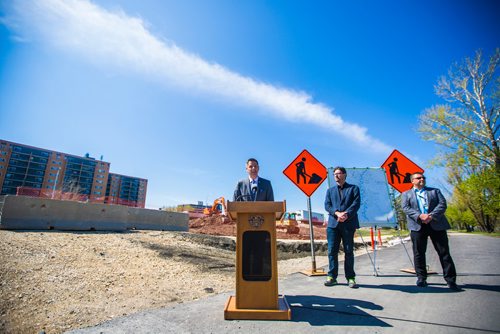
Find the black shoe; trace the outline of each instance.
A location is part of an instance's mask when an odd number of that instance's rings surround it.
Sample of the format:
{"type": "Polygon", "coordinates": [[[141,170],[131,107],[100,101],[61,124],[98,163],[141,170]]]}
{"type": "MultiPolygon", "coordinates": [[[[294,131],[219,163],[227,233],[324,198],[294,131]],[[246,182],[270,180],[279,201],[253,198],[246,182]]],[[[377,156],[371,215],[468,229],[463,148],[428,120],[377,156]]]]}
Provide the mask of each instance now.
{"type": "Polygon", "coordinates": [[[423,279],[418,279],[416,283],[417,286],[420,287],[427,287],[428,285],[427,281],[423,279]]]}
{"type": "Polygon", "coordinates": [[[457,291],[461,291],[460,287],[455,283],[453,282],[448,282],[447,284],[450,290],[457,291]]]}

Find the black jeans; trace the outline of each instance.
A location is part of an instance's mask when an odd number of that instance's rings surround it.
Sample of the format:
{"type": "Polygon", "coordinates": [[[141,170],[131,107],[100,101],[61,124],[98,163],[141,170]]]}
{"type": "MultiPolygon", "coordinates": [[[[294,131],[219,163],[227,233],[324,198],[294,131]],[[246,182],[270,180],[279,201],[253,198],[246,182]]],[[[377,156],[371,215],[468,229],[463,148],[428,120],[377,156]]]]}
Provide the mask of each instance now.
{"type": "Polygon", "coordinates": [[[454,263],[450,254],[447,234],[446,230],[438,231],[433,230],[428,224],[422,224],[421,231],[411,231],[411,238],[413,245],[413,249],[416,275],[419,280],[424,280],[427,278],[426,257],[427,241],[429,236],[435,249],[438,254],[443,271],[443,276],[446,282],[451,283],[455,283],[456,279],[456,271],[454,263]]]}
{"type": "Polygon", "coordinates": [[[339,223],[336,228],[327,227],[328,252],[329,266],[328,276],[332,276],[334,280],[337,279],[338,273],[338,255],[340,248],[340,243],[342,240],[345,260],[344,263],[344,270],[346,279],[354,279],[356,275],[354,269],[354,238],[355,230],[351,227],[346,227],[346,223],[339,223]]]}

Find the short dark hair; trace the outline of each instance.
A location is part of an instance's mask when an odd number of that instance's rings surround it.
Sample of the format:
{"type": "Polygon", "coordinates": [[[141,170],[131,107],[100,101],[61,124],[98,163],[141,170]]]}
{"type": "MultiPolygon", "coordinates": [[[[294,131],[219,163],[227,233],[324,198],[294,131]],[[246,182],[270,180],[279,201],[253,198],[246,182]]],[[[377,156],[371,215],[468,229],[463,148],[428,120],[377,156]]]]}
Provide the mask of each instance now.
{"type": "Polygon", "coordinates": [[[254,162],[258,165],[259,165],[258,161],[254,158],[249,158],[246,163],[248,165],[249,162],[254,162]]]}
{"type": "Polygon", "coordinates": [[[338,170],[342,172],[343,174],[347,174],[346,169],[344,167],[338,166],[334,168],[334,172],[338,170]]]}
{"type": "Polygon", "coordinates": [[[424,173],[422,172],[413,172],[410,177],[410,180],[413,180],[414,179],[416,175],[422,175],[423,177],[424,173]]]}

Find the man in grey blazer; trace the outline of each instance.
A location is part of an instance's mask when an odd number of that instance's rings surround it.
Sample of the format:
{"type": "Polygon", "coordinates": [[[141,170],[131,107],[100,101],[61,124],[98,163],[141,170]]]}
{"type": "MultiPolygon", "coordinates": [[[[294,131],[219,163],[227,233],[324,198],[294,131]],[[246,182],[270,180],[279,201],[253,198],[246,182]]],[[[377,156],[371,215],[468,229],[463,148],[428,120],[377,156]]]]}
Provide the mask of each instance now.
{"type": "Polygon", "coordinates": [[[417,279],[417,286],[422,287],[427,287],[426,249],[429,236],[438,254],[443,271],[443,276],[449,288],[456,291],[460,290],[456,283],[456,269],[450,253],[448,239],[446,230],[451,228],[445,216],[445,212],[447,207],[446,201],[439,189],[426,187],[425,176],[421,173],[413,173],[410,178],[413,187],[402,194],[402,208],[407,217],[408,227],[410,231],[413,246],[414,262],[417,279]]]}
{"type": "Polygon", "coordinates": [[[239,181],[234,192],[233,201],[274,201],[274,196],[272,186],[270,181],[265,179],[258,176],[259,169],[259,165],[257,160],[253,158],[247,160],[246,166],[246,170],[248,174],[248,178],[239,181]]]}
{"type": "Polygon", "coordinates": [[[329,270],[325,286],[333,286],[338,284],[337,280],[338,272],[338,256],[341,240],[343,244],[345,260],[344,265],[345,276],[348,282],[349,287],[356,288],[354,265],[354,236],[355,232],[359,227],[359,222],[357,212],[360,207],[360,191],[358,186],[350,184],[346,182],[347,173],[345,167],[334,167],[334,177],[337,184],[327,190],[325,201],[325,210],[329,213],[327,231],[329,270]]]}

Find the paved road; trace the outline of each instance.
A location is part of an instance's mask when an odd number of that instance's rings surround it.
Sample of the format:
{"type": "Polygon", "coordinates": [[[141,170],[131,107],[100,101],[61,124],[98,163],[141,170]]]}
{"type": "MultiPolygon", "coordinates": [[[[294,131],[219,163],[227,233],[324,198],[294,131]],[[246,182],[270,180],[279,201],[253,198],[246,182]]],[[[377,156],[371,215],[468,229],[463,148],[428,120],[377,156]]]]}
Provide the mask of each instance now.
{"type": "MultiPolygon", "coordinates": [[[[402,244],[377,251],[376,261],[378,276],[374,276],[372,262],[367,254],[357,257],[355,266],[360,289],[348,289],[343,277],[339,277],[341,285],[332,287],[323,287],[324,277],[310,277],[300,274],[294,274],[279,282],[279,292],[285,295],[292,308],[292,321],[225,321],[223,315],[224,305],[230,294],[221,294],[201,300],[115,319],[98,326],[69,332],[73,334],[108,333],[260,333],[286,334],[298,333],[426,333],[500,333],[500,239],[484,236],[452,234],[450,238],[451,250],[459,274],[458,283],[464,289],[458,293],[448,289],[442,277],[439,261],[430,243],[428,251],[428,265],[439,273],[428,278],[428,288],[416,288],[414,275],[401,272],[400,269],[412,267],[402,244]]],[[[411,244],[406,244],[410,253],[411,244]]],[[[298,271],[311,268],[297,268],[298,271]]]]}

